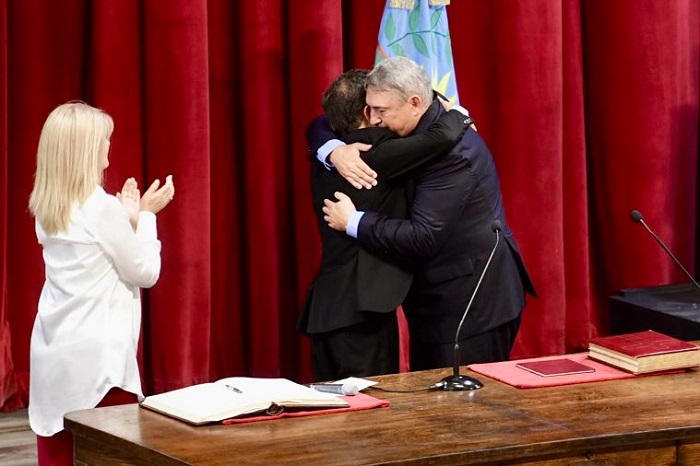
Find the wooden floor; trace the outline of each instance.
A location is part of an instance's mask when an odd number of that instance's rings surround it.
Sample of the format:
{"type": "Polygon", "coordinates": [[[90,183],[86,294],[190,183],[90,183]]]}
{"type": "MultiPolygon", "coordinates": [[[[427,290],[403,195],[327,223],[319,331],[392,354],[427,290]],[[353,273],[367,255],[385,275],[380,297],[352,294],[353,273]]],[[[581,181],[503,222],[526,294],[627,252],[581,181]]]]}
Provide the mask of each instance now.
{"type": "Polygon", "coordinates": [[[26,409],[7,413],[0,413],[0,465],[7,466],[28,466],[37,464],[36,443],[36,439],[35,435],[29,428],[26,409]]]}

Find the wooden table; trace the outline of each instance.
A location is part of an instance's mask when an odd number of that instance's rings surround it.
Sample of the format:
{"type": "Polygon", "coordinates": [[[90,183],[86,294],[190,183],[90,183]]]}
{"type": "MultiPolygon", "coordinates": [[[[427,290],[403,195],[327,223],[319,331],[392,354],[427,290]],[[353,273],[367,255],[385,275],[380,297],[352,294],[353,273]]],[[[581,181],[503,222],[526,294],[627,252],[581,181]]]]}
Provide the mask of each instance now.
{"type": "MultiPolygon", "coordinates": [[[[101,408],[70,413],[66,418],[66,426],[75,434],[76,464],[185,465],[286,465],[311,464],[332,465],[389,464],[473,464],[477,463],[559,465],[700,465],[700,372],[689,371],[677,374],[536,389],[520,389],[483,377],[484,388],[474,392],[446,392],[390,393],[369,390],[369,394],[392,401],[391,407],[371,410],[225,426],[217,425],[194,427],[133,405],[101,408]]],[[[377,377],[382,386],[397,388],[428,387],[452,371],[445,369],[377,377]]]]}

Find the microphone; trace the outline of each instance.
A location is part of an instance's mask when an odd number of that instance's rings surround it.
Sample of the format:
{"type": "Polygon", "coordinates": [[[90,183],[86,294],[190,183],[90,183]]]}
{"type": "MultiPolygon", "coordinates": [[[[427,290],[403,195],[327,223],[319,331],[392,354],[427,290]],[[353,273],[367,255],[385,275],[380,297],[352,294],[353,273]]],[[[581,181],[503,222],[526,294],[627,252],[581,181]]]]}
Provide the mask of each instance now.
{"type": "Polygon", "coordinates": [[[674,261],[690,280],[694,285],[697,290],[700,290],[700,286],[694,278],[669,249],[664,243],[648,226],[644,221],[641,212],[637,210],[633,210],[630,212],[630,216],[633,221],[642,225],[647,231],[674,261]]]}
{"type": "Polygon", "coordinates": [[[503,228],[501,221],[497,219],[493,221],[491,228],[496,234],[496,241],[468,303],[456,331],[454,349],[453,374],[442,379],[437,389],[448,391],[454,391],[475,390],[483,387],[483,383],[476,379],[465,375],[460,375],[459,338],[462,326],[491,262],[500,241],[500,233],[503,228]]]}
{"type": "Polygon", "coordinates": [[[356,395],[358,392],[358,387],[354,384],[347,382],[343,383],[332,383],[310,384],[309,387],[317,391],[336,394],[341,395],[356,395]]]}

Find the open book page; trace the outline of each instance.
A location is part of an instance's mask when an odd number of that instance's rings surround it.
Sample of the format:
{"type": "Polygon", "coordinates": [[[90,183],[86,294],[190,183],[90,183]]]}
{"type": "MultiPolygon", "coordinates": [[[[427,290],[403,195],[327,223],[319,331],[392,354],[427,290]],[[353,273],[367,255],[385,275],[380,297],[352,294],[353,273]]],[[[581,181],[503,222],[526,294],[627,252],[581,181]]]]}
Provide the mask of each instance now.
{"type": "Polygon", "coordinates": [[[245,377],[231,377],[214,382],[195,385],[147,397],[142,401],[141,406],[184,421],[197,425],[255,413],[265,413],[276,414],[284,407],[344,407],[348,405],[343,399],[327,393],[321,393],[286,379],[249,378],[245,377]]]}
{"type": "Polygon", "coordinates": [[[229,389],[223,385],[215,383],[203,383],[147,397],[141,402],[142,406],[196,425],[211,422],[219,421],[231,417],[263,411],[270,406],[270,402],[259,398],[251,397],[245,397],[229,389]]]}

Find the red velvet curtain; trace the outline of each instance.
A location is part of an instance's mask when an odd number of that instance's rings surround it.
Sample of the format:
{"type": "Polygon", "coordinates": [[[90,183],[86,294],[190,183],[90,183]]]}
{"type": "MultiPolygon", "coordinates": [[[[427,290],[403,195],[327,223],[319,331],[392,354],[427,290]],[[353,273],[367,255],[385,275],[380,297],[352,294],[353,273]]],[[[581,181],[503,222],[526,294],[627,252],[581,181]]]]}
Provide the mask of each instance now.
{"type": "MultiPolygon", "coordinates": [[[[349,67],[371,67],[384,0],[240,1],[206,0],[0,0],[0,406],[7,410],[27,403],[29,337],[43,280],[43,265],[26,204],[33,178],[37,139],[47,112],[66,100],[81,99],[109,111],[116,123],[106,187],[112,193],[131,175],[143,185],[172,173],[178,190],[175,202],[158,217],[164,266],[159,283],[144,294],[142,370],[146,392],[156,392],[230,375],[283,376],[306,382],[310,376],[308,344],[294,329],[298,310],[319,262],[318,236],[311,207],[304,130],[308,121],[320,111],[319,95],[333,77],[349,67]]],[[[700,36],[700,3],[687,0],[454,0],[448,10],[461,103],[469,108],[497,160],[508,215],[540,295],[528,301],[513,358],[580,351],[592,335],[606,333],[607,297],[621,288],[687,281],[627,213],[640,208],[646,219],[692,271],[699,251],[696,247],[700,36]]]]}

